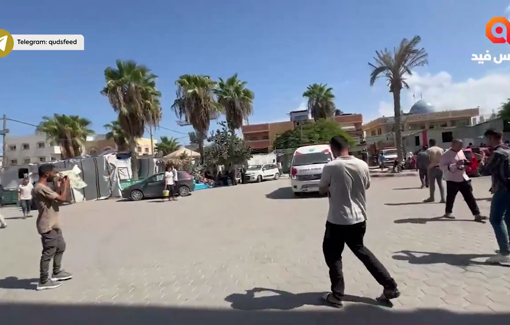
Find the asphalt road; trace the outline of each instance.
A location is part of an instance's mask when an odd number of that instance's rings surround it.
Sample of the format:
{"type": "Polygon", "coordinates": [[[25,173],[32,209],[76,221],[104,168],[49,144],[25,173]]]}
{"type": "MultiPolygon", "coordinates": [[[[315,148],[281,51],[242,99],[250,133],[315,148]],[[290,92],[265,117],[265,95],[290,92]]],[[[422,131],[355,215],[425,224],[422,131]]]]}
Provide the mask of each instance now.
{"type": "MultiPolygon", "coordinates": [[[[41,246],[35,227],[35,218],[21,220],[18,209],[6,208],[2,211],[10,226],[0,232],[0,324],[138,324],[142,323],[203,324],[336,324],[340,321],[363,324],[419,324],[460,322],[464,324],[482,324],[493,321],[503,322],[510,320],[510,268],[482,263],[497,249],[491,226],[473,222],[466,205],[459,195],[454,211],[455,222],[437,218],[444,213],[444,204],[421,204],[428,191],[418,189],[416,177],[375,178],[368,195],[369,218],[366,244],[388,268],[399,284],[402,294],[392,309],[376,306],[374,299],[382,290],[350,251],[345,251],[344,262],[347,291],[351,299],[340,312],[320,304],[321,293],[329,290],[329,282],[321,246],[328,205],[327,199],[318,197],[292,198],[289,179],[200,191],[176,202],[146,201],[137,202],[99,201],[75,204],[61,208],[62,230],[68,244],[63,266],[76,277],[54,291],[35,292],[41,246]]],[[[487,215],[490,203],[489,181],[486,177],[473,180],[480,209],[487,215]]]]}

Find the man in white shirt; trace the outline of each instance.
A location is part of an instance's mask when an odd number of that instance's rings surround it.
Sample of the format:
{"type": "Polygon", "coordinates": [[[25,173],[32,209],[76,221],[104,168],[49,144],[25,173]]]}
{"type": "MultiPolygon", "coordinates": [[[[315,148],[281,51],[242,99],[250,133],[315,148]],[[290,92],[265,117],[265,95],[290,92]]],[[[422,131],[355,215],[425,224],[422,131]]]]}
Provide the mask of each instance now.
{"type": "MultiPolygon", "coordinates": [[[[177,193],[175,193],[177,190],[178,174],[178,172],[175,166],[173,166],[172,171],[174,184],[173,186],[174,188],[174,195],[177,193]]],[[[173,199],[176,200],[175,195],[173,199]]]]}
{"type": "Polygon", "coordinates": [[[19,185],[18,190],[18,202],[19,202],[22,209],[23,215],[22,219],[26,219],[27,215],[28,217],[32,216],[30,214],[32,202],[32,192],[34,188],[32,184],[30,183],[28,178],[24,178],[21,184],[19,185]]]}
{"type": "Polygon", "coordinates": [[[328,293],[324,298],[327,303],[336,307],[342,306],[342,299],[345,287],[342,269],[342,252],[346,244],[354,254],[366,267],[379,284],[383,286],[383,295],[378,299],[387,300],[397,298],[400,294],[395,281],[386,269],[368,248],[364,247],[363,240],[366,229],[366,190],[370,185],[370,178],[369,167],[364,161],[349,155],[349,149],[348,140],[341,136],[331,138],[330,145],[333,154],[336,159],[325,165],[319,185],[320,194],[328,194],[329,200],[329,209],[323,245],[323,250],[330,277],[332,293],[328,293]]]}
{"type": "Polygon", "coordinates": [[[165,174],[164,173],[165,190],[168,190],[169,192],[168,200],[171,201],[171,200],[175,200],[174,193],[174,180],[173,169],[174,169],[172,165],[168,165],[170,166],[167,166],[165,174]]]}

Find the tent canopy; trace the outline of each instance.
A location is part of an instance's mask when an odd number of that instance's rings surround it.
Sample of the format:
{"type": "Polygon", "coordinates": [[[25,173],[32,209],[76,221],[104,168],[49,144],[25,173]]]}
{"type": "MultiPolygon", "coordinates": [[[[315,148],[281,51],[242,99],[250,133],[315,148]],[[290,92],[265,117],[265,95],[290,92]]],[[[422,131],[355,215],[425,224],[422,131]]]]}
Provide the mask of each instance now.
{"type": "Polygon", "coordinates": [[[200,154],[192,150],[188,149],[184,147],[181,147],[181,148],[163,157],[163,159],[174,158],[179,158],[184,152],[188,158],[196,158],[200,157],[200,154]]]}

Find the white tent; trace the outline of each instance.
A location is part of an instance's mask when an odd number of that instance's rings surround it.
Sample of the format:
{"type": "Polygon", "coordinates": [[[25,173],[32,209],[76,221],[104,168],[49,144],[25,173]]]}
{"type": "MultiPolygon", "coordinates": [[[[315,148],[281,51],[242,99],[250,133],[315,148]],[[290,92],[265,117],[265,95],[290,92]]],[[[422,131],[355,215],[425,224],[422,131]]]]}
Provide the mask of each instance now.
{"type": "Polygon", "coordinates": [[[181,148],[163,157],[163,159],[174,158],[179,158],[181,155],[186,154],[187,157],[190,158],[199,158],[200,156],[200,154],[199,153],[189,149],[182,147],[181,148]]]}

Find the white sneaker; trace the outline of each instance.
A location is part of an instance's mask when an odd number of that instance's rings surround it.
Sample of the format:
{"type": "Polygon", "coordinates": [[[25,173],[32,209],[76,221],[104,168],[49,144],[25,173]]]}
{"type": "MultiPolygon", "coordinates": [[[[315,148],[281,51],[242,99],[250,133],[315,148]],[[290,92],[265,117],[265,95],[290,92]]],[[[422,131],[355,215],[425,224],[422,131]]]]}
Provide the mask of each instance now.
{"type": "Polygon", "coordinates": [[[493,256],[488,259],[487,259],[486,263],[493,264],[510,263],[510,255],[506,255],[498,254],[494,256],[493,256]]]}

